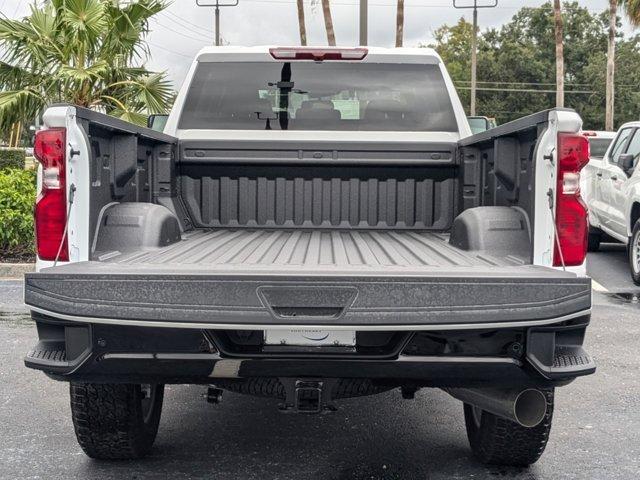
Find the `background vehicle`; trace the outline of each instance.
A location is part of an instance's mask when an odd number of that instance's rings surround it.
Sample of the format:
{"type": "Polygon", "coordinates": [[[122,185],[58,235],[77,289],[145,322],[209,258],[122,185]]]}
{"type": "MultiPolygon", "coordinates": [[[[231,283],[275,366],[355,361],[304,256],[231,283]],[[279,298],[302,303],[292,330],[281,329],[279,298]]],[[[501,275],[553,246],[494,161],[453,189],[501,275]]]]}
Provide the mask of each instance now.
{"type": "Polygon", "coordinates": [[[206,48],[197,57],[162,134],[73,106],[54,106],[44,114],[46,128],[37,134],[36,153],[43,166],[43,190],[36,208],[39,272],[26,275],[25,299],[38,326],[39,341],[25,363],[71,385],[72,409],[78,440],[87,454],[97,458],[133,458],[150,449],[158,427],[164,383],[213,383],[208,393],[215,400],[223,390],[280,398],[282,411],[313,413],[333,411],[337,399],[398,389],[409,399],[422,387],[440,387],[465,403],[465,419],[472,449],[483,462],[522,465],[537,461],[545,447],[551,426],[554,389],[596,369],[582,345],[590,318],[591,288],[585,273],[587,215],[576,180],[589,157],[578,114],[564,109],[544,111],[473,137],[452,83],[438,55],[427,49],[206,48]]]}
{"type": "MultiPolygon", "coordinates": [[[[583,134],[588,138],[590,147],[590,163],[596,161],[602,161],[608,149],[616,135],[616,132],[600,131],[583,131],[583,134]]],[[[585,169],[586,171],[589,167],[588,165],[585,169]]]]}
{"type": "MultiPolygon", "coordinates": [[[[597,173],[599,173],[602,167],[602,163],[608,149],[616,135],[616,132],[598,131],[584,131],[583,134],[589,139],[590,149],[590,161],[581,173],[581,196],[589,206],[590,205],[596,188],[596,183],[598,179],[597,173]]],[[[589,251],[597,251],[603,238],[603,233],[599,229],[590,227],[589,244],[589,251]]],[[[595,223],[591,220],[590,225],[595,223]]],[[[589,215],[593,215],[591,210],[589,215]]],[[[609,239],[615,242],[615,239],[609,239]]],[[[606,237],[605,240],[610,240],[606,237]]]]}
{"type": "Polygon", "coordinates": [[[589,243],[590,249],[597,249],[604,234],[628,246],[630,270],[634,282],[640,285],[640,175],[636,167],[640,158],[640,121],[622,125],[601,162],[590,162],[588,169],[591,175],[591,179],[587,187],[588,193],[586,197],[589,208],[590,235],[589,243]]]}

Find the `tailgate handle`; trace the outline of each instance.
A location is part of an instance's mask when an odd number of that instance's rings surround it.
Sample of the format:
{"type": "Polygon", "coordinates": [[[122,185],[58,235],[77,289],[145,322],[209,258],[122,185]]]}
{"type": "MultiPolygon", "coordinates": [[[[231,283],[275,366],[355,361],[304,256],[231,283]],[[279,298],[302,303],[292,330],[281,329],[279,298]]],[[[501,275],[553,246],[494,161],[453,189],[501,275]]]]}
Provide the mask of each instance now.
{"type": "Polygon", "coordinates": [[[272,306],[271,308],[273,312],[277,317],[286,318],[304,317],[323,318],[338,318],[342,313],[345,310],[344,307],[282,307],[272,306]]]}
{"type": "Polygon", "coordinates": [[[295,319],[337,319],[343,316],[355,301],[358,291],[356,287],[294,286],[262,286],[257,289],[257,294],[261,302],[275,318],[288,320],[295,319]]]}

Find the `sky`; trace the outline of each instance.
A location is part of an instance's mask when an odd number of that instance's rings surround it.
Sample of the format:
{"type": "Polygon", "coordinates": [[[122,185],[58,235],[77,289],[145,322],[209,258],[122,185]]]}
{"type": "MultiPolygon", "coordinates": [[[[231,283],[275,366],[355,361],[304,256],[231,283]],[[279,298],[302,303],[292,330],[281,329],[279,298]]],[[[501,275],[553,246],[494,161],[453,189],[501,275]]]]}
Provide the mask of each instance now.
{"type": "MultiPolygon", "coordinates": [[[[213,44],[214,8],[197,7],[196,0],[174,0],[172,4],[151,21],[151,32],[148,38],[151,52],[147,65],[151,70],[166,71],[178,89],[182,82],[193,58],[201,47],[213,44]]],[[[296,0],[239,0],[239,6],[221,8],[221,35],[225,43],[233,45],[296,45],[299,41],[296,0]]],[[[405,46],[416,46],[430,42],[436,29],[445,23],[453,24],[463,15],[471,22],[471,10],[458,10],[454,8],[452,0],[405,0],[405,46]]],[[[380,46],[393,46],[395,41],[395,26],[396,0],[369,0],[369,45],[380,46]]],[[[337,44],[348,46],[356,45],[358,41],[358,10],[359,0],[330,0],[337,44]]],[[[536,7],[543,4],[545,0],[499,0],[498,8],[479,10],[479,24],[481,29],[496,27],[506,22],[523,6],[536,7]]],[[[326,37],[320,1],[304,0],[309,45],[326,46],[326,37]]],[[[27,14],[31,0],[0,0],[0,12],[11,18],[18,18],[27,14]]],[[[580,4],[595,12],[601,12],[608,8],[608,0],[579,0],[580,4]]],[[[472,0],[460,0],[460,3],[472,4],[472,0]]],[[[492,3],[492,0],[479,0],[479,3],[492,3]]],[[[200,0],[200,3],[214,3],[210,0],[200,0]]],[[[631,31],[627,24],[624,29],[631,31]]],[[[230,3],[234,0],[222,0],[230,3]]]]}

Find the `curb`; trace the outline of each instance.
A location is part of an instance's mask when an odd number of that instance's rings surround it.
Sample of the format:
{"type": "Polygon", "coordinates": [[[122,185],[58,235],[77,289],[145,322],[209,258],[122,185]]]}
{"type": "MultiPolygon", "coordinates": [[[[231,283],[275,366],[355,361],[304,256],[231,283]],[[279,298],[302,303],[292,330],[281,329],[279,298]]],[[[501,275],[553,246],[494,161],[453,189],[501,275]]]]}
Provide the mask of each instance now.
{"type": "Polygon", "coordinates": [[[25,273],[27,273],[35,271],[35,263],[0,263],[0,279],[22,279],[25,273]]]}

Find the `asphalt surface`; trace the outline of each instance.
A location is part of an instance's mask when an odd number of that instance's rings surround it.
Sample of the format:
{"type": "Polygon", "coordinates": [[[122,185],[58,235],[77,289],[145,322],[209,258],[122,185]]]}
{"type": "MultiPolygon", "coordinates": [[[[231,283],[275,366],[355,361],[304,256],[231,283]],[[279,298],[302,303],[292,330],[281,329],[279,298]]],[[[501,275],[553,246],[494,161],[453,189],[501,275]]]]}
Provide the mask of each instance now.
{"type": "Polygon", "coordinates": [[[138,462],[97,462],[86,457],[75,442],[68,404],[68,386],[22,366],[22,358],[37,336],[21,301],[21,281],[0,280],[0,478],[93,479],[317,479],[501,479],[638,479],[640,475],[640,318],[639,290],[630,282],[624,249],[613,246],[590,256],[587,267],[597,283],[593,315],[586,346],[598,361],[598,372],[557,391],[554,425],[546,452],[538,463],[526,470],[483,467],[474,461],[467,446],[461,404],[438,390],[421,390],[413,401],[406,401],[396,391],[377,396],[341,401],[338,413],[325,416],[280,415],[274,401],[225,393],[222,404],[213,407],[202,400],[203,386],[168,386],[159,435],[150,457],[138,462]]]}

